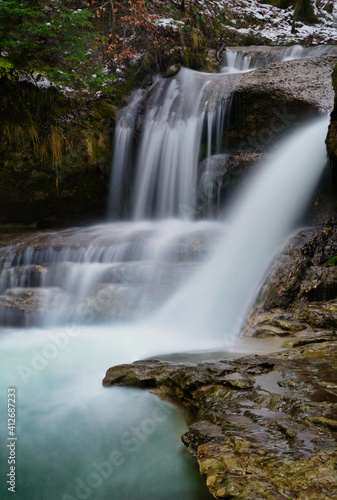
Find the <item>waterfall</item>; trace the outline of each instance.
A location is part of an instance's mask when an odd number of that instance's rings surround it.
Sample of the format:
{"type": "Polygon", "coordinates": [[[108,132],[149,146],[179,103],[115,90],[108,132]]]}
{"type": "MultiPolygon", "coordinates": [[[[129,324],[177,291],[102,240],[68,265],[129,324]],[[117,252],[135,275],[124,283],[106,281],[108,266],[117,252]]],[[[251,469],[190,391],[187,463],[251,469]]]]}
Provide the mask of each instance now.
{"type": "Polygon", "coordinates": [[[135,113],[139,101],[133,99],[118,121],[116,131],[116,145],[112,173],[112,188],[110,194],[110,216],[116,216],[122,212],[121,200],[126,184],[132,192],[131,214],[134,219],[139,220],[151,217],[160,218],[179,216],[194,218],[197,196],[198,174],[197,170],[202,142],[206,145],[204,154],[209,158],[213,150],[218,153],[221,149],[223,127],[231,102],[233,76],[217,74],[199,73],[182,67],[177,75],[157,81],[146,97],[146,108],[142,123],[139,148],[134,163],[135,176],[133,189],[129,187],[133,181],[130,175],[130,169],[125,166],[130,164],[130,137],[135,121],[135,113]],[[133,118],[126,122],[125,115],[133,118]]]}
{"type": "Polygon", "coordinates": [[[212,337],[217,336],[224,342],[233,341],[238,334],[247,309],[256,296],[257,288],[277,251],[298,222],[317,184],[327,160],[326,155],[325,140],[329,119],[323,118],[316,123],[309,125],[298,131],[279,145],[278,151],[271,160],[262,165],[259,172],[237,199],[227,213],[225,234],[205,263],[186,285],[166,304],[159,314],[159,321],[197,337],[209,331],[212,337]]]}
{"type": "Polygon", "coordinates": [[[220,74],[201,73],[182,67],[176,75],[168,78],[157,77],[153,84],[145,90],[139,90],[133,94],[127,106],[120,112],[116,126],[108,215],[110,219],[130,218],[134,220],[155,219],[163,219],[167,217],[181,217],[192,220],[196,216],[198,199],[202,183],[199,165],[202,160],[206,161],[206,172],[211,173],[210,163],[212,155],[226,152],[223,148],[227,122],[232,105],[234,82],[243,73],[274,62],[336,54],[336,46],[303,47],[296,45],[291,47],[269,47],[259,46],[226,48],[224,63],[220,74]]]}
{"type": "Polygon", "coordinates": [[[225,51],[221,72],[230,74],[237,73],[242,73],[253,70],[271,63],[299,59],[303,59],[311,57],[319,57],[331,55],[336,55],[337,51],[336,46],[330,45],[322,45],[311,47],[303,47],[300,45],[295,45],[290,47],[276,46],[269,47],[265,46],[233,47],[227,47],[225,51]]]}
{"type": "MultiPolygon", "coordinates": [[[[116,130],[110,209],[115,218],[127,214],[130,202],[131,220],[103,223],[95,226],[53,231],[11,236],[9,246],[0,248],[0,317],[2,329],[0,345],[3,356],[0,372],[4,387],[15,387],[18,395],[18,498],[62,500],[85,498],[124,500],[162,499],[209,500],[210,496],[202,479],[192,467],[179,436],[188,429],[173,407],[156,399],[154,395],[134,389],[104,390],[101,383],[106,368],[113,364],[128,363],[145,357],[199,350],[201,359],[213,359],[209,349],[247,352],[247,346],[237,345],[240,325],[262,279],[275,254],[298,221],[320,176],[326,160],[325,145],[327,118],[303,127],[282,143],[274,155],[248,183],[221,220],[193,220],[198,192],[198,163],[202,156],[208,174],[221,151],[221,142],[231,101],[233,75],[200,74],[183,68],[175,77],[156,80],[146,93],[138,90],[120,114],[116,130]],[[138,140],[138,120],[145,108],[138,140]],[[148,429],[152,432],[137,434],[141,427],[148,429]]],[[[0,418],[2,434],[6,437],[8,420],[7,393],[6,389],[0,393],[0,418]]],[[[5,480],[0,483],[0,498],[10,499],[5,480]]],[[[6,465],[8,457],[7,448],[0,447],[0,460],[6,465]]]]}

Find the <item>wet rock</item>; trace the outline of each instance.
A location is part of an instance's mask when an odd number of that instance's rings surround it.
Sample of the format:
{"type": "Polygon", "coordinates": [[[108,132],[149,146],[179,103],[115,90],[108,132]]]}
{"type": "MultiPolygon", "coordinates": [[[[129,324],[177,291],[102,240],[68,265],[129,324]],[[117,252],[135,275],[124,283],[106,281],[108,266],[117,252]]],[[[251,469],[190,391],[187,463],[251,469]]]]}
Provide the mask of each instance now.
{"type": "Polygon", "coordinates": [[[303,321],[304,321],[309,325],[314,328],[335,329],[337,328],[337,300],[333,300],[324,302],[303,303],[295,308],[295,315],[303,321]]]}
{"type": "Polygon", "coordinates": [[[215,498],[262,499],[270,500],[296,498],[332,498],[337,485],[335,470],[336,453],[337,391],[337,342],[327,337],[319,341],[295,346],[285,351],[265,356],[248,356],[234,361],[193,363],[172,363],[150,360],[109,368],[103,382],[104,386],[119,385],[131,385],[150,388],[162,397],[179,404],[188,411],[190,425],[188,432],[181,436],[190,453],[194,455],[199,463],[200,473],[207,475],[207,486],[215,498]]]}
{"type": "Polygon", "coordinates": [[[269,310],[280,307],[287,307],[297,299],[305,298],[309,300],[320,299],[323,295],[325,300],[333,299],[337,294],[336,281],[336,269],[326,267],[330,257],[337,254],[337,227],[335,223],[320,229],[300,232],[283,251],[280,258],[273,267],[267,280],[267,284],[263,292],[264,298],[264,309],[269,310]]]}
{"type": "Polygon", "coordinates": [[[295,236],[283,251],[279,259],[272,268],[269,275],[261,288],[258,298],[258,304],[253,307],[247,317],[242,331],[243,335],[261,337],[278,336],[282,337],[288,335],[305,338],[316,337],[321,337],[336,330],[337,324],[337,269],[334,256],[337,252],[337,228],[334,222],[321,228],[301,232],[295,236]]]}
{"type": "Polygon", "coordinates": [[[268,153],[255,150],[248,151],[236,152],[225,154],[217,154],[205,159],[200,163],[198,168],[199,172],[197,204],[196,211],[199,216],[205,216],[211,211],[217,212],[219,207],[223,208],[229,200],[234,191],[247,181],[246,174],[248,170],[253,172],[253,168],[268,157],[268,153]]]}
{"type": "Polygon", "coordinates": [[[17,266],[7,270],[0,274],[0,292],[2,292],[9,288],[16,286],[27,287],[40,287],[41,282],[48,272],[48,270],[45,266],[35,265],[28,265],[26,266],[17,266]]]}
{"type": "Polygon", "coordinates": [[[308,300],[320,301],[318,300],[327,300],[332,297],[337,296],[337,266],[328,267],[318,266],[311,266],[306,272],[303,280],[302,280],[299,293],[300,297],[306,296],[308,300]]]}
{"type": "Polygon", "coordinates": [[[55,288],[44,289],[34,288],[15,288],[17,289],[8,290],[4,295],[0,295],[0,314],[1,322],[0,326],[14,326],[18,327],[25,326],[33,326],[39,323],[46,311],[51,311],[55,305],[53,304],[58,302],[62,293],[61,289],[55,288]]]}
{"type": "Polygon", "coordinates": [[[167,68],[166,72],[165,73],[165,77],[167,77],[167,78],[175,75],[179,72],[181,68],[181,64],[179,63],[177,64],[175,64],[167,68]]]}
{"type": "MultiPolygon", "coordinates": [[[[54,319],[58,324],[64,324],[71,321],[81,324],[91,324],[95,322],[102,322],[113,319],[118,320],[123,320],[136,317],[139,313],[142,290],[140,287],[130,287],[118,285],[101,285],[94,288],[88,295],[82,296],[74,295],[58,287],[34,288],[15,288],[7,290],[0,298],[0,326],[28,327],[39,325],[46,318],[52,323],[54,319]]],[[[157,300],[162,291],[154,290],[157,300]]]]}
{"type": "Polygon", "coordinates": [[[257,306],[251,310],[249,315],[247,317],[242,332],[244,336],[253,337],[281,336],[282,337],[299,334],[308,328],[308,324],[304,321],[300,321],[294,314],[281,309],[275,309],[268,311],[264,310],[263,306],[257,306]]]}
{"type": "Polygon", "coordinates": [[[331,428],[333,430],[337,431],[337,420],[330,419],[323,417],[309,417],[308,416],[307,421],[312,422],[318,425],[320,425],[331,428]]]}

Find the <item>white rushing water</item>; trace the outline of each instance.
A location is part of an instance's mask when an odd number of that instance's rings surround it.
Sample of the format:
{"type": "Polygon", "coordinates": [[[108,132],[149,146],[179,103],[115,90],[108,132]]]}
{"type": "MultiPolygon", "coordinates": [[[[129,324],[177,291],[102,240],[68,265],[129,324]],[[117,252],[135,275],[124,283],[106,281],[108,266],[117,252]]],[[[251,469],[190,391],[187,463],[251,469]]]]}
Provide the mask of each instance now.
{"type": "Polygon", "coordinates": [[[5,260],[0,277],[0,293],[10,300],[17,297],[27,298],[27,294],[42,301],[40,312],[24,314],[20,309],[0,307],[2,323],[10,326],[43,324],[49,326],[71,322],[77,323],[129,319],[136,316],[142,316],[160,304],[175,287],[191,273],[202,256],[206,254],[211,242],[219,237],[223,229],[222,222],[202,220],[193,222],[181,219],[167,219],[163,221],[142,221],[107,223],[80,229],[76,228],[60,231],[45,232],[26,237],[27,246],[22,251],[15,245],[2,250],[5,260]]]}
{"type": "MultiPolygon", "coordinates": [[[[203,142],[208,159],[213,151],[220,152],[223,127],[231,102],[232,77],[226,75],[201,73],[182,67],[177,75],[157,81],[147,95],[146,110],[142,120],[142,125],[138,151],[134,160],[135,168],[135,177],[129,210],[134,219],[140,220],[148,217],[165,218],[172,216],[194,218],[197,193],[197,171],[200,149],[203,142]]],[[[116,137],[120,137],[119,142],[125,152],[117,151],[114,156],[112,174],[112,188],[110,194],[109,213],[110,217],[117,217],[123,209],[119,203],[125,189],[121,175],[123,171],[124,182],[131,184],[131,179],[125,171],[125,165],[130,163],[130,122],[135,124],[138,100],[136,96],[119,118],[116,128],[116,137]],[[126,121],[125,115],[133,118],[126,121]]]]}
{"type": "Polygon", "coordinates": [[[263,165],[256,176],[236,200],[226,216],[227,227],[225,235],[207,261],[190,281],[164,307],[160,314],[160,320],[167,324],[171,322],[173,326],[187,332],[193,332],[195,337],[202,336],[209,332],[227,342],[236,338],[245,314],[257,291],[258,286],[276,252],[294,227],[308,203],[326,164],[326,149],[324,141],[327,133],[328,118],[325,118],[300,130],[280,144],[274,158],[263,165]]]}
{"type": "Polygon", "coordinates": [[[303,59],[311,57],[319,57],[331,55],[336,55],[337,51],[336,46],[330,45],[321,45],[310,47],[304,47],[300,45],[295,45],[288,47],[278,46],[269,48],[265,46],[232,47],[227,47],[225,53],[221,72],[231,74],[240,73],[244,73],[275,62],[288,61],[299,59],[303,59]]]}

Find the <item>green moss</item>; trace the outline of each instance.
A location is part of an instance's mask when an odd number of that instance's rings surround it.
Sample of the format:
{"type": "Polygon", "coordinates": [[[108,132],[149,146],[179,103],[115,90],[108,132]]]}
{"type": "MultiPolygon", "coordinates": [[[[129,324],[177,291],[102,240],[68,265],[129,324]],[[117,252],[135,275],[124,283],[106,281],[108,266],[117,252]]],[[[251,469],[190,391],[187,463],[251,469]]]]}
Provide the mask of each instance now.
{"type": "Polygon", "coordinates": [[[329,257],[326,262],[325,265],[325,266],[330,267],[337,266],[337,255],[336,255],[329,257]]]}

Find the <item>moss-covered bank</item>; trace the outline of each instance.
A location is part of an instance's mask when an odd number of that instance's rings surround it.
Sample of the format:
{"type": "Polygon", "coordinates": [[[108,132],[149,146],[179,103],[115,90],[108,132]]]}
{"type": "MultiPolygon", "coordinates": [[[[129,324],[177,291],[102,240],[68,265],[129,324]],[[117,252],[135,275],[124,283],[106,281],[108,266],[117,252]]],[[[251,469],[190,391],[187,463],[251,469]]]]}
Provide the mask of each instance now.
{"type": "Polygon", "coordinates": [[[22,223],[55,224],[66,218],[76,218],[85,214],[102,215],[105,209],[111,158],[111,147],[114,119],[116,108],[109,100],[97,98],[67,97],[54,87],[42,88],[32,83],[15,81],[2,77],[0,81],[0,206],[0,223],[22,223]]]}

